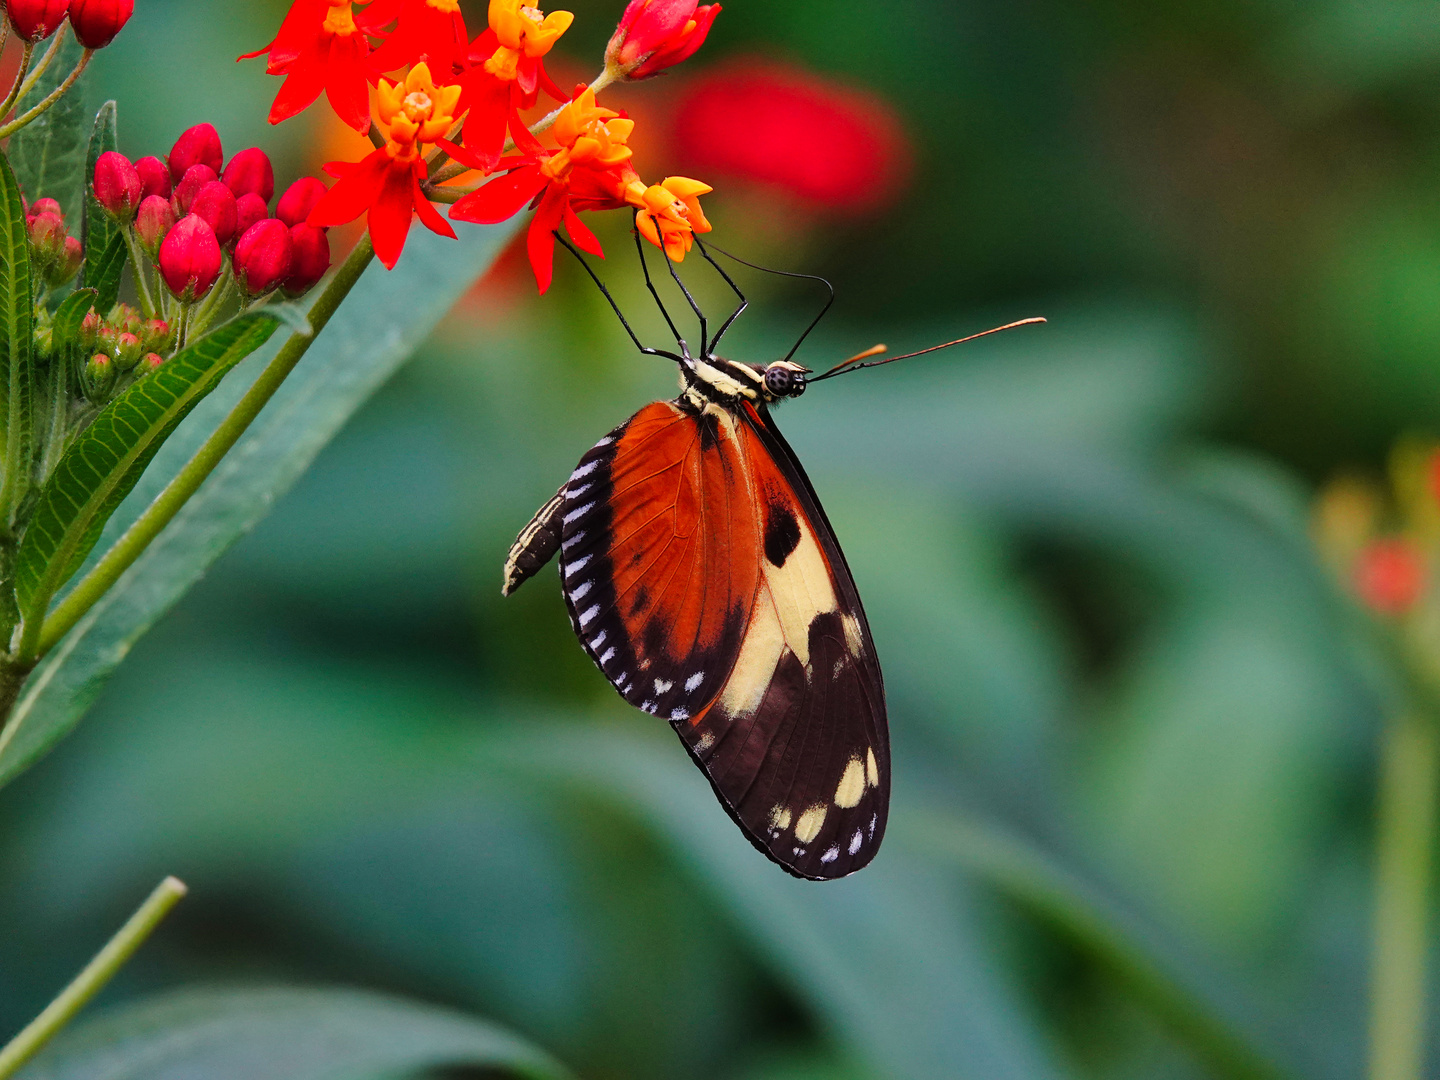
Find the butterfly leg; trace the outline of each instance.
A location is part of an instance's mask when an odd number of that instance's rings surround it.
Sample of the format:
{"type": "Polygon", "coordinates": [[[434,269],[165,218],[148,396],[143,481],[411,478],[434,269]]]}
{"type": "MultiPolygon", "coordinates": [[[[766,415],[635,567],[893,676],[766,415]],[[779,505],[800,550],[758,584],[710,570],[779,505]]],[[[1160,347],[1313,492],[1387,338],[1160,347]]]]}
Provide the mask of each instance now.
{"type": "Polygon", "coordinates": [[[544,504],[518,536],[507,555],[504,567],[502,595],[509,596],[526,580],[543,568],[557,553],[561,539],[561,514],[567,487],[563,484],[559,491],[544,504]]]}

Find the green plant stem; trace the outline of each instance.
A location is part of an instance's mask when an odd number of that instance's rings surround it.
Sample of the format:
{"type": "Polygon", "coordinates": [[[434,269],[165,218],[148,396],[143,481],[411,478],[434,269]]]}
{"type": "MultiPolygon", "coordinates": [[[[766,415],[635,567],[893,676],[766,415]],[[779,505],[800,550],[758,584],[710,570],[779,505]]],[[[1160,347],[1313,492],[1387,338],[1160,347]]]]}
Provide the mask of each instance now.
{"type": "Polygon", "coordinates": [[[86,49],[75,67],[61,84],[45,98],[23,114],[0,127],[0,139],[6,138],[30,123],[54,105],[73,85],[83,72],[92,58],[94,50],[86,49]]]}
{"type": "Polygon", "coordinates": [[[60,995],[56,998],[0,1052],[0,1080],[10,1077],[74,1018],[77,1013],[101,990],[146,940],[173,907],[187,892],[186,886],[175,877],[167,877],[153,892],[135,913],[60,995]]]}
{"type": "Polygon", "coordinates": [[[40,59],[23,79],[16,96],[17,101],[24,98],[33,88],[38,79],[47,71],[58,54],[69,29],[68,23],[62,23],[53,36],[51,44],[40,59]]]}
{"type": "Polygon", "coordinates": [[[1422,1076],[1426,1019],[1425,961],[1428,948],[1429,887],[1436,827],[1437,769],[1440,765],[1440,733],[1427,717],[1412,713],[1393,719],[1382,738],[1377,814],[1377,849],[1370,1029],[1370,1080],[1418,1080],[1422,1076]]]}
{"type": "Polygon", "coordinates": [[[992,827],[947,817],[933,816],[913,821],[905,834],[918,840],[926,851],[948,857],[1052,928],[1108,970],[1216,1076],[1244,1080],[1283,1080],[1289,1075],[1155,959],[1141,941],[1125,929],[1125,920],[1086,884],[1025,841],[992,827]]]}
{"type": "Polygon", "coordinates": [[[292,333],[255,382],[197,452],[97,564],[50,614],[29,650],[23,640],[16,663],[32,662],[52,648],[113,585],[187,502],[252,423],[304,355],[374,257],[373,247],[367,232],[310,308],[311,334],[292,333]]]}
{"type": "Polygon", "coordinates": [[[120,230],[130,257],[133,277],[143,314],[148,319],[158,318],[158,311],[151,293],[146,266],[149,260],[140,247],[132,225],[124,225],[120,230]]]}
{"type": "Polygon", "coordinates": [[[23,48],[20,64],[11,87],[0,106],[0,118],[7,114],[15,104],[18,99],[28,71],[30,62],[33,56],[33,44],[26,42],[23,48]]]}

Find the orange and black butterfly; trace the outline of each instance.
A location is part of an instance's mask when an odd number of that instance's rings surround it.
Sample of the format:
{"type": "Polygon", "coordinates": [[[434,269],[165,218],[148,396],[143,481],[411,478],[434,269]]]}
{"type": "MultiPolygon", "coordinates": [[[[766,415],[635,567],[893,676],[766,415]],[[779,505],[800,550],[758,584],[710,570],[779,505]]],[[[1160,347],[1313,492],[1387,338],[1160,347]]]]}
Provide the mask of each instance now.
{"type": "MultiPolygon", "coordinates": [[[[702,252],[740,296],[740,305],[710,341],[703,315],[685,292],[701,322],[702,348],[693,356],[677,331],[677,353],[644,347],[625,323],[639,349],[678,363],[682,390],[675,400],[651,403],[599,440],[516,540],[505,565],[506,596],[558,554],[562,588],[574,630],[591,659],[628,703],[670,722],[723,805],[754,845],[791,874],[816,881],[842,877],[870,863],[885,833],[891,778],[883,678],[868,624],[851,572],[813,487],[770,413],[775,402],[803,394],[810,370],[787,358],[758,366],[715,356],[719,340],[745,307],[745,297],[702,247],[702,252]]],[[[817,378],[857,369],[876,347],[817,378]]]]}

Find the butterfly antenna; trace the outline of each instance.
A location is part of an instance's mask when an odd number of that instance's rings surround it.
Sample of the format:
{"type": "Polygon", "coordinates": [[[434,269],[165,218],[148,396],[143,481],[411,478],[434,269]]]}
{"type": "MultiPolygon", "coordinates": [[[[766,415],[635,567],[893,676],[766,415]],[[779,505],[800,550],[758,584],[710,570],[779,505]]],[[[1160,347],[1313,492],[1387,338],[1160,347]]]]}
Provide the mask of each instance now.
{"type": "Polygon", "coordinates": [[[674,261],[662,249],[662,257],[671,276],[685,297],[692,311],[698,319],[701,331],[701,345],[699,355],[703,357],[709,356],[708,337],[708,326],[706,318],[698,304],[680,277],[674,261]]]}
{"type": "Polygon", "coordinates": [[[824,285],[828,292],[827,300],[819,312],[782,359],[788,362],[810,334],[825,316],[835,301],[835,291],[833,285],[822,276],[774,269],[750,262],[731,253],[712,243],[710,247],[719,253],[740,264],[772,275],[816,281],[824,285]]]}
{"type": "Polygon", "coordinates": [[[637,252],[642,269],[646,285],[670,330],[678,348],[685,356],[689,356],[688,345],[682,337],[661,298],[650,274],[641,236],[639,232],[635,229],[634,234],[637,252]]]}
{"type": "Polygon", "coordinates": [[[674,353],[645,346],[638,338],[610,292],[578,250],[557,231],[554,235],[556,240],[575,257],[608,302],[625,330],[638,350],[643,354],[665,357],[677,362],[683,362],[681,357],[674,353]]]}
{"type": "Polygon", "coordinates": [[[836,375],[848,373],[870,367],[879,366],[941,350],[1022,326],[1044,323],[1048,320],[1041,317],[1032,317],[1010,323],[948,342],[909,353],[863,363],[858,362],[885,351],[885,346],[877,345],[844,361],[820,375],[807,379],[809,383],[818,382],[836,375]]]}
{"type": "Polygon", "coordinates": [[[731,277],[710,254],[705,245],[698,235],[694,239],[703,257],[719,274],[736,295],[739,301],[738,305],[721,326],[710,343],[709,354],[713,354],[718,347],[720,341],[733,323],[748,308],[748,299],[731,277]]]}

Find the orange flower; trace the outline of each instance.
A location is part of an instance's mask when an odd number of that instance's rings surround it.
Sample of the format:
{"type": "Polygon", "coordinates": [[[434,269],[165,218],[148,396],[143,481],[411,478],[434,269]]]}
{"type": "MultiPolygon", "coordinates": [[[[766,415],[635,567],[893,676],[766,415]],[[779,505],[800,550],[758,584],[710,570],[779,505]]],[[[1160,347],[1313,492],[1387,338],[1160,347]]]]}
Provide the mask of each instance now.
{"type": "Polygon", "coordinates": [[[310,226],[327,227],[348,222],[365,213],[376,255],[387,268],[393,268],[401,253],[415,212],[431,231],[454,238],[455,233],[425,197],[419,185],[427,173],[423,155],[425,146],[441,141],[453,125],[461,91],[458,86],[436,87],[425,62],[416,65],[402,82],[392,83],[381,78],[377,91],[376,121],[388,141],[357,164],[331,163],[325,169],[339,179],[314,208],[307,219],[310,226]]]}
{"type": "Polygon", "coordinates": [[[710,232],[711,227],[699,204],[699,196],[713,191],[710,185],[685,177],[667,177],[661,184],[648,187],[636,196],[633,192],[628,201],[637,206],[636,226],[642,236],[661,249],[675,262],[681,262],[692,246],[694,233],[710,232]]]}

